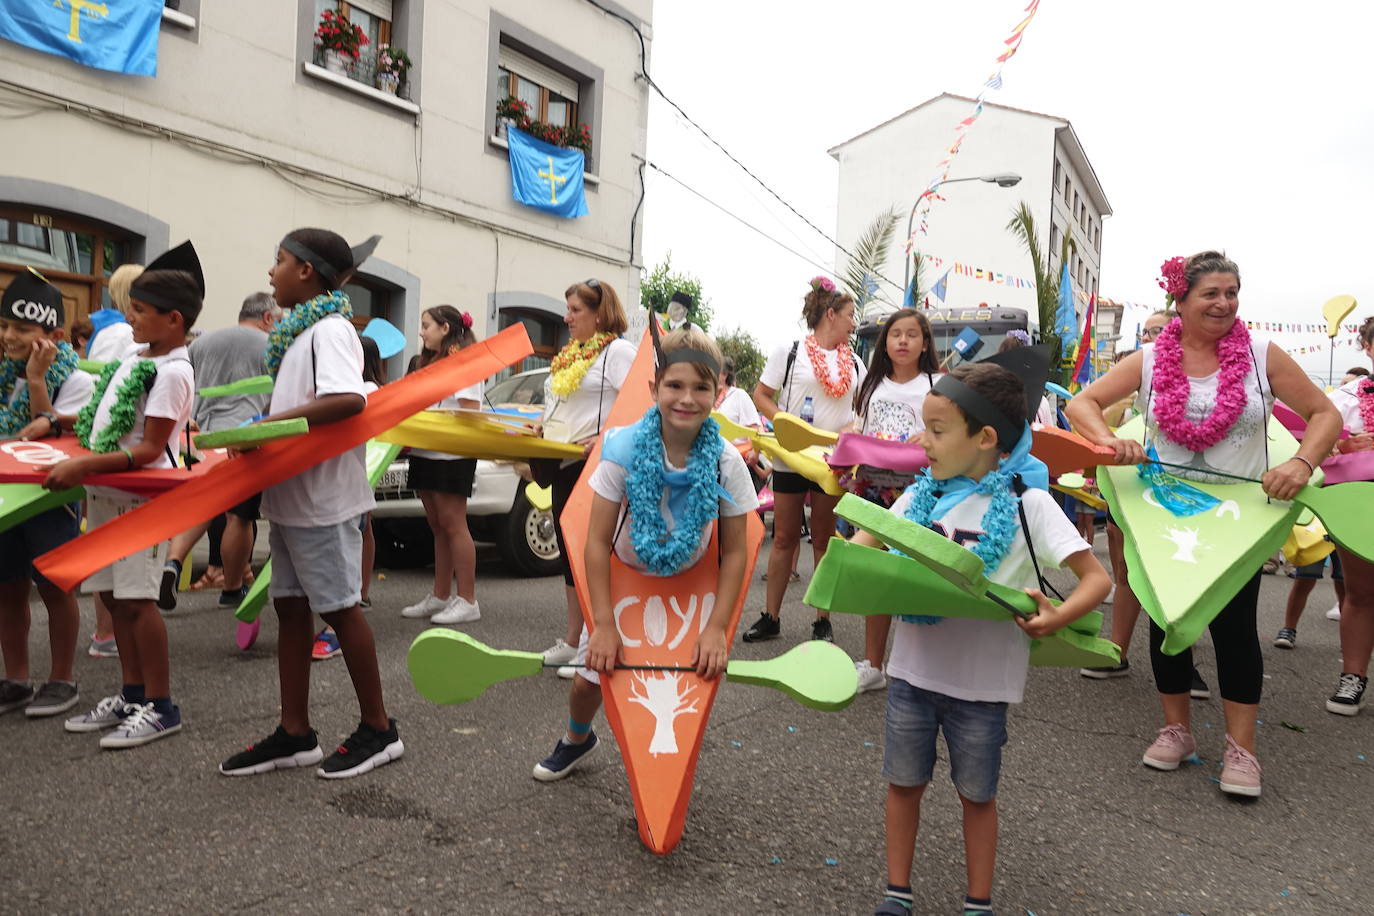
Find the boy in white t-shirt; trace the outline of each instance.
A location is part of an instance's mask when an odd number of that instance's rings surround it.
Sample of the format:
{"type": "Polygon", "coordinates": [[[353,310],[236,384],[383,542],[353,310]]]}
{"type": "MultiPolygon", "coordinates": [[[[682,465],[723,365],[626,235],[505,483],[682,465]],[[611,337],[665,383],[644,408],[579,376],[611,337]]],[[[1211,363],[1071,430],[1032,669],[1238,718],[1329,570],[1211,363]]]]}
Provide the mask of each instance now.
{"type": "MultiPolygon", "coordinates": [[[[373,633],[361,609],[362,516],[375,506],[366,473],[365,446],[360,445],[263,491],[262,514],[269,520],[273,571],[270,592],[279,620],[280,724],[270,736],[225,760],[218,769],[225,775],[243,776],[321,763],[316,775],[329,779],[357,776],[400,757],[405,749],[384,705],[373,633]],[[311,612],[320,614],[337,636],[360,708],[361,720],[353,734],[326,760],[309,720],[310,671],[315,633],[311,612]]],[[[352,417],[366,408],[362,345],[349,319],[353,311],[342,286],[376,246],[377,236],[353,250],[339,235],[323,229],[298,229],[281,240],[268,278],[278,304],[289,311],[272,330],[264,363],[276,380],[267,421],[304,417],[313,428],[352,417]]]]}
{"type": "MultiPolygon", "coordinates": [[[[23,708],[29,718],[57,715],[75,705],[79,697],[73,670],[79,626],[79,610],[74,595],[59,590],[33,568],[33,559],[77,537],[78,519],[74,504],[51,508],[0,533],[0,645],[4,659],[4,680],[0,682],[0,714],[23,708]],[[49,615],[50,676],[36,691],[30,679],[28,646],[30,583],[35,585],[49,615]]],[[[60,434],[63,424],[70,428],[77,413],[90,397],[94,379],[77,368],[78,355],[64,339],[65,312],[60,291],[31,269],[13,277],[0,302],[0,342],[4,358],[0,362],[0,438],[39,438],[60,434]]]]}
{"type": "MultiPolygon", "coordinates": [[[[155,259],[131,286],[129,318],[135,344],[147,345],[118,362],[107,364],[94,393],[77,418],[76,433],[81,446],[95,453],[57,463],[43,485],[56,491],[75,486],[91,474],[176,466],[175,456],[192,412],[195,384],[185,340],[201,310],[205,289],[199,259],[189,241],[155,259]]],[[[102,699],[93,710],[65,721],[66,730],[79,733],[113,729],[99,740],[103,749],[136,747],[180,731],[181,711],[171,700],[167,630],[156,605],[168,546],[165,541],[120,560],[89,577],[84,588],[97,593],[111,613],[124,681],[120,692],[102,699]]],[[[107,486],[88,486],[88,527],[93,529],[130,511],[147,499],[107,486]]]]}
{"type": "MultiPolygon", "coordinates": [[[[933,774],[937,732],[944,731],[953,781],[962,803],[968,885],[963,912],[968,916],[989,914],[997,839],[996,795],[1008,704],[1021,701],[1029,662],[1029,638],[1048,635],[1095,608],[1111,587],[1108,575],[1048,493],[1044,465],[1028,456],[1032,437],[1023,385],[1016,374],[988,361],[958,368],[938,380],[923,404],[924,431],[919,435],[931,466],[891,507],[891,511],[938,531],[980,556],[991,581],[1026,588],[1040,608],[1028,621],[929,617],[901,618],[887,667],[889,682],[883,771],[889,783],[886,813],[888,887],[874,916],[908,916],[912,906],[910,879],[922,795],[933,774]],[[1081,581],[1057,608],[1038,589],[1038,565],[1070,568],[1081,581]]],[[[869,546],[882,546],[862,531],[854,539],[869,546]]]]}
{"type": "Polygon", "coordinates": [[[719,525],[720,561],[714,613],[701,630],[691,660],[699,675],[710,680],[723,674],[728,654],[726,628],[745,576],[746,515],[758,506],[747,466],[737,450],[722,438],[709,416],[715,402],[721,355],[713,340],[697,328],[669,332],[663,339],[658,370],[651,385],[655,404],[636,425],[605,430],[600,461],[588,481],[595,494],[589,520],[585,559],[593,628],[583,627],[573,666],[578,669],[569,696],[569,718],[566,732],[549,756],[533,768],[534,779],[547,782],[566,778],[599,744],[591,723],[602,702],[600,675],[610,676],[620,658],[622,643],[612,606],[610,588],[612,550],[623,563],[657,576],[674,576],[700,561],[709,543],[713,522],[719,525]]]}

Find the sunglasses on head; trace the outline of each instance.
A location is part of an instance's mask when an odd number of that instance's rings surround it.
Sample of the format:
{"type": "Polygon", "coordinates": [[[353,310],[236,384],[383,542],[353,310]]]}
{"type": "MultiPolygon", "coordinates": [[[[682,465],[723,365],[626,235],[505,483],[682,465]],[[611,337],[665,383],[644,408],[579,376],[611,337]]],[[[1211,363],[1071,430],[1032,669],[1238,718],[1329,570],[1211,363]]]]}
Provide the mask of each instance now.
{"type": "Polygon", "coordinates": [[[601,304],[602,294],[601,285],[597,279],[593,278],[585,281],[584,285],[596,291],[597,295],[597,305],[601,304]]]}

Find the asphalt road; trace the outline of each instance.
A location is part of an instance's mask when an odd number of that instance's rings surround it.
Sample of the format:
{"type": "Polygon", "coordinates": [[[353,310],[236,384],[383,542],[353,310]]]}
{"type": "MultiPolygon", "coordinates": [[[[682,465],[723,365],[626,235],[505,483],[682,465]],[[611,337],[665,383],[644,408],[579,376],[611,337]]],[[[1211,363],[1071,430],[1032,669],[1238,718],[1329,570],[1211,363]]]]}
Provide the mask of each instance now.
{"type": "MultiPolygon", "coordinates": [[[[189,594],[168,618],[175,692],[186,722],[183,733],[138,750],[101,752],[94,737],[66,734],[58,721],[0,716],[0,911],[8,913],[147,912],[757,913],[870,913],[883,884],[882,693],[864,694],[844,713],[816,713],[766,689],[731,684],[721,691],[705,741],[685,835],[675,853],[660,859],[640,847],[622,765],[603,719],[596,724],[607,744],[583,770],[559,784],[536,783],[529,770],[547,753],[566,721],[566,683],[547,675],[503,684],[466,706],[435,708],[413,692],[404,669],[405,648],[424,624],[397,614],[429,586],[426,571],[386,572],[371,593],[387,700],[408,748],[402,761],[358,779],[330,783],[302,770],[231,780],[216,773],[217,762],[274,728],[278,707],[271,614],[257,648],[238,651],[231,617],[204,594],[189,594]]],[[[1265,796],[1253,804],[1223,797],[1215,781],[1224,736],[1219,700],[1194,703],[1202,763],[1164,775],[1139,764],[1159,722],[1142,633],[1131,650],[1132,676],[1106,682],[1085,681],[1074,671],[1033,669],[1025,703],[1013,712],[1000,794],[1002,833],[995,897],[998,914],[1205,914],[1374,912],[1368,836],[1374,805],[1374,716],[1336,717],[1322,709],[1339,669],[1329,583],[1317,586],[1294,652],[1269,648],[1289,581],[1265,577],[1261,613],[1267,670],[1259,749],[1265,796]]],[[[543,649],[562,629],[561,584],[555,579],[517,580],[484,552],[478,579],[483,618],[465,629],[498,648],[543,649]]],[[[925,801],[914,882],[918,913],[956,913],[964,888],[958,802],[942,763],[925,801]]],[[[326,747],[352,730],[357,713],[343,661],[314,666],[313,720],[326,747]]],[[[809,633],[798,584],[784,613],[782,640],[734,649],[737,657],[768,658],[809,633]]],[[[83,709],[118,686],[118,663],[80,656],[83,709]]],[[[861,650],[861,621],[842,618],[836,626],[839,643],[853,656],[861,650]]],[[[35,669],[46,670],[45,615],[35,609],[35,669]]],[[[745,623],[762,609],[763,591],[755,575],[745,623]]],[[[1209,649],[1200,668],[1216,687],[1209,649]]]]}

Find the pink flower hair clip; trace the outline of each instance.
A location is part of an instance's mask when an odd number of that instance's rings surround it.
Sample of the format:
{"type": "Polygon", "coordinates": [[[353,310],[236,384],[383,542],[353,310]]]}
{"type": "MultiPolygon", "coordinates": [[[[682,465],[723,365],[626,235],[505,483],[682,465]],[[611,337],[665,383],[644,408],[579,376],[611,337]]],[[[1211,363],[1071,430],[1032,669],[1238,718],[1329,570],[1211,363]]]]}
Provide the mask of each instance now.
{"type": "Polygon", "coordinates": [[[831,279],[821,275],[819,275],[812,278],[809,282],[813,291],[823,291],[830,293],[835,292],[835,285],[831,279]]]}
{"type": "Polygon", "coordinates": [[[1182,299],[1187,293],[1189,288],[1186,276],[1186,259],[1180,256],[1166,260],[1161,267],[1161,276],[1158,281],[1158,286],[1166,292],[1167,304],[1172,305],[1182,299]]]}
{"type": "Polygon", "coordinates": [[[460,312],[462,323],[465,329],[471,329],[473,325],[473,319],[470,313],[464,312],[460,312]]]}

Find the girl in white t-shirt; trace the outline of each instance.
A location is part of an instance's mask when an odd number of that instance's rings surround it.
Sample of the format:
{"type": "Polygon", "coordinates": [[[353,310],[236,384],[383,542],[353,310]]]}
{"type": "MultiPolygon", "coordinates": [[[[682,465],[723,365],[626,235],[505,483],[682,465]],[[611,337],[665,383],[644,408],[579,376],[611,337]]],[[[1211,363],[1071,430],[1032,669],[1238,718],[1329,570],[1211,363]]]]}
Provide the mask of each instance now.
{"type": "MultiPolygon", "coordinates": [[[[716,411],[735,424],[750,429],[759,429],[762,422],[753,400],[747,392],[735,386],[736,364],[730,356],[724,356],[719,380],[720,385],[716,400],[716,411]]],[[[737,439],[735,442],[753,475],[756,493],[763,485],[770,471],[759,463],[759,454],[747,445],[748,439],[737,439]]]]}
{"type": "MultiPolygon", "coordinates": [[[[434,582],[431,594],[402,610],[402,616],[412,618],[428,617],[431,623],[444,625],[479,620],[480,610],[475,598],[475,546],[467,525],[466,506],[472,492],[477,460],[415,448],[410,453],[407,486],[419,495],[434,537],[434,582]]],[[[420,322],[420,335],[423,347],[411,365],[413,372],[476,342],[470,315],[449,305],[438,305],[423,311],[420,322]]],[[[462,390],[434,405],[434,409],[456,408],[479,409],[483,386],[479,383],[462,390]]]]}
{"type": "MultiPolygon", "coordinates": [[[[904,307],[885,319],[874,348],[870,369],[854,399],[855,420],[850,430],[883,439],[914,443],[925,427],[921,410],[939,371],[929,320],[918,310],[904,307]]],[[[851,491],[887,509],[915,479],[915,475],[862,465],[840,481],[851,491]]],[[[883,661],[892,618],[888,615],[865,616],[865,658],[856,663],[860,692],[884,688],[883,661]]]]}
{"type": "Polygon", "coordinates": [[[736,449],[722,438],[710,414],[714,408],[721,354],[712,340],[697,328],[686,328],[666,334],[653,386],[655,405],[634,425],[605,431],[601,459],[588,481],[594,493],[584,553],[593,629],[582,628],[574,662],[576,674],[569,696],[569,727],[550,755],[533,769],[534,779],[550,782],[567,776],[598,744],[591,722],[602,702],[599,680],[621,661],[621,639],[611,601],[611,552],[627,565],[656,576],[673,577],[697,564],[709,545],[713,523],[718,524],[720,555],[715,607],[719,609],[700,630],[691,661],[699,675],[712,680],[724,673],[728,652],[726,629],[746,574],[746,516],[757,504],[747,467],[736,449]]]}
{"type": "MultiPolygon", "coordinates": [[[[812,279],[803,303],[803,317],[810,332],[804,340],[782,345],[770,354],[753,396],[761,414],[771,420],[779,410],[801,417],[821,429],[837,432],[847,427],[852,419],[853,393],[864,380],[864,371],[847,344],[856,327],[854,299],[847,293],[837,290],[832,280],[819,276],[812,279]]],[[[768,561],[766,609],[742,637],[747,642],[776,638],[780,635],[780,611],[799,548],[805,501],[810,494],[810,526],[815,564],[819,564],[835,528],[834,507],[839,498],[824,493],[819,486],[791,470],[783,460],[775,460],[772,481],[774,497],[774,538],[768,561]]],[[[828,614],[820,611],[812,625],[812,638],[834,641],[828,614]]]]}

